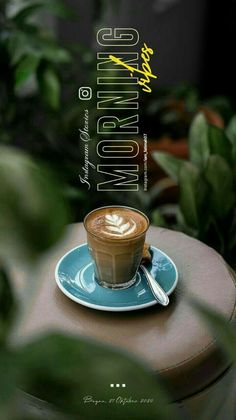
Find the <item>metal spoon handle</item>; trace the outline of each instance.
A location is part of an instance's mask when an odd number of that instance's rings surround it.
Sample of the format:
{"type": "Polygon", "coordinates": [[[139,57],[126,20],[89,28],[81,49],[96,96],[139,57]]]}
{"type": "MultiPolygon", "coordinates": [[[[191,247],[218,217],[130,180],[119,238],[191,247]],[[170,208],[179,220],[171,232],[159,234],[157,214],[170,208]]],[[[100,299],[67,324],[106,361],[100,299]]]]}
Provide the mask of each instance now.
{"type": "Polygon", "coordinates": [[[162,288],[156,281],[152,276],[148,270],[141,264],[140,267],[144,273],[146,277],[153,295],[156,299],[161,305],[166,306],[169,304],[169,300],[168,296],[164,290],[162,288]]]}

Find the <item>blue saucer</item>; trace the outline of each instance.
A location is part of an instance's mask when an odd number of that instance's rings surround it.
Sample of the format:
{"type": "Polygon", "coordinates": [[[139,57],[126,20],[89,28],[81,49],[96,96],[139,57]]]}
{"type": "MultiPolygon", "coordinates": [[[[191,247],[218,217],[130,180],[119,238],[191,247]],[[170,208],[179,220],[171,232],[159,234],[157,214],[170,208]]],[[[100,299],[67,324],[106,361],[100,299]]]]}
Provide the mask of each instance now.
{"type": "MultiPolygon", "coordinates": [[[[158,303],[154,298],[147,283],[145,276],[139,269],[136,281],[134,285],[126,289],[120,290],[113,290],[100,286],[95,279],[92,260],[86,243],[73,249],[64,255],[58,263],[55,272],[56,281],[58,286],[64,294],[74,301],[88,307],[99,310],[110,311],[128,311],[135,310],[151,306],[158,303]]],[[[153,276],[159,283],[168,295],[174,291],[178,281],[178,274],[177,269],[174,263],[165,253],[151,245],[152,262],[146,266],[153,276]]]]}

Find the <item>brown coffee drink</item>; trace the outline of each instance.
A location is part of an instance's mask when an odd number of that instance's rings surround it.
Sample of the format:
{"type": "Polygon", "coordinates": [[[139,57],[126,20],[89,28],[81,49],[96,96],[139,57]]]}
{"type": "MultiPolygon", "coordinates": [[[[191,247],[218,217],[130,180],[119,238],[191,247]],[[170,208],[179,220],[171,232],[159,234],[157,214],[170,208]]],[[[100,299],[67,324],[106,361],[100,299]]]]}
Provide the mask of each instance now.
{"type": "Polygon", "coordinates": [[[132,208],[120,206],[109,206],[100,208],[92,211],[85,217],[84,224],[87,231],[88,245],[91,254],[95,264],[95,274],[99,283],[104,286],[116,289],[127,287],[134,283],[137,271],[142,258],[142,252],[145,240],[145,235],[149,225],[148,218],[141,212],[132,208]]]}

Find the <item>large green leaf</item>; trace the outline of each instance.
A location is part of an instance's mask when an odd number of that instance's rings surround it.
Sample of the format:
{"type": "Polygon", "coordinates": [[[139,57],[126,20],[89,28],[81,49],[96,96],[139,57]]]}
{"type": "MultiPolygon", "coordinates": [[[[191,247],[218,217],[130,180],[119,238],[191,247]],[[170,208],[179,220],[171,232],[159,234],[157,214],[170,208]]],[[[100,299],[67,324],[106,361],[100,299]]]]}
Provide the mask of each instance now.
{"type": "Polygon", "coordinates": [[[176,182],[178,182],[179,171],[180,171],[181,166],[184,162],[184,160],[177,158],[174,156],[170,154],[163,152],[155,152],[152,154],[153,158],[162,169],[176,182]]]}
{"type": "Polygon", "coordinates": [[[5,339],[9,331],[11,325],[14,318],[16,307],[15,301],[11,285],[7,275],[5,271],[0,267],[0,346],[5,339]]]}
{"type": "Polygon", "coordinates": [[[38,80],[40,91],[40,93],[44,102],[51,108],[56,110],[59,108],[60,104],[60,82],[58,78],[57,74],[52,67],[48,66],[44,67],[42,67],[41,71],[39,68],[38,76],[38,80]]]}
{"type": "Polygon", "coordinates": [[[227,215],[230,210],[235,204],[235,191],[233,181],[233,171],[224,159],[220,156],[216,155],[209,156],[209,159],[205,171],[205,176],[207,181],[210,186],[210,193],[208,197],[210,207],[212,212],[217,218],[224,219],[227,215]]]}
{"type": "Polygon", "coordinates": [[[19,379],[20,372],[17,363],[16,358],[14,353],[7,349],[0,347],[0,416],[1,420],[14,420],[14,406],[16,399],[17,392],[17,387],[19,379]]]}
{"type": "Polygon", "coordinates": [[[41,57],[44,58],[50,62],[55,63],[67,63],[71,61],[71,56],[69,52],[65,49],[60,47],[50,40],[46,39],[40,39],[39,44],[40,49],[41,53],[41,57]]]}
{"type": "Polygon", "coordinates": [[[68,5],[65,1],[53,0],[45,0],[45,7],[49,13],[53,14],[61,18],[65,18],[76,19],[78,18],[78,14],[76,10],[68,5]]]}
{"type": "Polygon", "coordinates": [[[189,144],[190,160],[195,164],[199,166],[204,166],[210,153],[210,150],[208,140],[208,125],[204,116],[201,112],[194,119],[190,127],[189,140],[189,144]]]}
{"type": "Polygon", "coordinates": [[[69,52],[65,49],[59,46],[52,37],[47,36],[43,36],[38,33],[29,33],[25,30],[21,30],[17,29],[12,31],[11,32],[7,42],[7,46],[8,50],[11,60],[12,65],[20,64],[24,57],[34,57],[39,60],[44,59],[50,62],[55,63],[67,63],[71,61],[71,56],[69,52]]]}
{"type": "Polygon", "coordinates": [[[159,209],[155,209],[152,213],[151,217],[152,223],[153,224],[156,226],[161,227],[167,227],[167,224],[164,218],[159,209]]]}
{"type": "Polygon", "coordinates": [[[50,402],[67,413],[77,415],[87,420],[93,420],[95,412],[98,420],[110,419],[117,420],[129,420],[133,418],[142,420],[146,419],[151,420],[177,418],[168,405],[168,398],[160,382],[148,368],[134,358],[111,348],[98,344],[94,341],[67,336],[57,333],[38,338],[22,347],[18,352],[18,362],[25,373],[24,379],[22,383],[22,389],[32,394],[50,402]],[[126,387],[112,388],[109,384],[118,384],[126,384],[126,387]],[[142,399],[149,399],[149,404],[147,401],[142,403],[142,399]],[[125,403],[125,399],[134,401],[125,403]]]}
{"type": "Polygon", "coordinates": [[[236,115],[234,115],[230,121],[228,126],[226,130],[226,133],[232,144],[232,159],[235,165],[236,165],[236,115]]]}
{"type": "Polygon", "coordinates": [[[35,52],[30,45],[29,39],[25,33],[19,30],[14,29],[10,32],[8,40],[6,45],[7,45],[8,52],[10,56],[11,65],[15,65],[25,56],[32,55],[37,52],[35,52]]]}
{"type": "Polygon", "coordinates": [[[21,86],[33,75],[35,75],[36,71],[39,61],[39,57],[38,57],[34,55],[29,55],[22,58],[22,59],[16,67],[15,72],[15,88],[19,88],[21,86]]]}
{"type": "Polygon", "coordinates": [[[35,256],[49,247],[60,237],[67,219],[66,207],[58,187],[51,178],[48,172],[36,165],[28,156],[13,148],[0,147],[0,256],[8,258],[13,256],[17,256],[21,259],[25,257],[35,256]]]}
{"type": "Polygon", "coordinates": [[[226,129],[226,133],[232,144],[236,142],[236,115],[234,115],[231,119],[226,129]]]}
{"type": "Polygon", "coordinates": [[[219,155],[225,159],[228,163],[231,163],[231,145],[224,131],[224,130],[212,125],[211,124],[208,128],[208,138],[210,150],[210,154],[219,155]]]}
{"type": "Polygon", "coordinates": [[[182,166],[180,171],[179,178],[180,195],[179,202],[181,211],[184,217],[186,223],[190,225],[192,228],[199,229],[199,221],[198,212],[199,202],[198,197],[201,180],[198,168],[190,162],[185,162],[182,166]]]}
{"type": "Polygon", "coordinates": [[[26,20],[30,17],[36,14],[38,14],[39,10],[40,10],[45,7],[43,2],[39,2],[39,3],[36,2],[32,4],[29,3],[26,7],[24,7],[17,12],[12,19],[16,24],[26,20]]]}
{"type": "Polygon", "coordinates": [[[29,18],[36,15],[37,16],[41,12],[48,12],[62,18],[75,18],[75,12],[68,6],[62,1],[58,0],[43,0],[39,1],[35,0],[27,0],[20,2],[17,0],[12,0],[10,9],[9,7],[7,13],[9,18],[10,18],[17,24],[24,22],[29,18]]]}

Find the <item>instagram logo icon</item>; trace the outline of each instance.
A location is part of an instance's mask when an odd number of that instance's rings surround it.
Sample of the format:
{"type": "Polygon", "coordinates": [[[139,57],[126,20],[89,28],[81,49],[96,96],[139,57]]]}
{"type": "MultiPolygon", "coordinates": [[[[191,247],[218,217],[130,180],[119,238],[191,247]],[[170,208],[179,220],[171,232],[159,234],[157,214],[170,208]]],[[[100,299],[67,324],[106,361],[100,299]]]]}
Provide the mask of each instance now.
{"type": "Polygon", "coordinates": [[[79,99],[84,100],[90,100],[92,97],[92,91],[91,87],[80,87],[78,91],[78,95],[79,99]]]}

